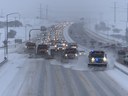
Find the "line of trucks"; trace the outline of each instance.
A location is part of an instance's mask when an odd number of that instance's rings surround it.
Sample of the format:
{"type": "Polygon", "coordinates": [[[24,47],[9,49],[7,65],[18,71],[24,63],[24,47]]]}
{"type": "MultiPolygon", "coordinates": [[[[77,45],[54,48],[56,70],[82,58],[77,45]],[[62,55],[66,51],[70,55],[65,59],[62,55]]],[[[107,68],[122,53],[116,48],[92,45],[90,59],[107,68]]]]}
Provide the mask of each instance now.
{"type": "MultiPolygon", "coordinates": [[[[69,59],[78,59],[78,56],[81,55],[85,55],[85,52],[83,51],[78,50],[78,46],[77,43],[71,42],[73,43],[69,43],[66,41],[65,40],[62,33],[64,28],[64,25],[62,24],[58,24],[47,28],[47,32],[43,32],[40,34],[44,34],[43,35],[43,38],[41,38],[42,40],[39,39],[37,43],[37,39],[36,42],[29,41],[25,43],[26,47],[26,48],[30,54],[34,54],[33,53],[37,56],[42,56],[46,57],[51,58],[61,57],[61,60],[62,62],[69,59]],[[45,34],[46,33],[46,35],[44,35],[45,34]]],[[[88,65],[102,65],[107,66],[108,61],[107,60],[107,56],[105,52],[104,51],[94,50],[92,51],[90,51],[88,57],[88,61],[89,61],[88,65]]]]}
{"type": "MultiPolygon", "coordinates": [[[[28,50],[35,50],[35,53],[38,55],[51,56],[53,59],[56,55],[60,54],[59,57],[60,55],[62,59],[62,63],[64,60],[71,59],[78,59],[78,55],[83,54],[81,53],[85,54],[85,53],[81,51],[82,52],[78,51],[78,47],[77,43],[68,43],[64,40],[59,40],[56,42],[52,40],[49,44],[42,44],[44,43],[36,45],[36,43],[31,42],[27,42],[26,45],[28,50]]],[[[107,56],[105,52],[104,51],[94,50],[92,51],[90,51],[88,57],[89,61],[88,65],[90,66],[91,65],[100,65],[107,66],[108,61],[107,60],[107,56]]]]}
{"type": "Polygon", "coordinates": [[[26,45],[27,50],[31,50],[35,52],[36,55],[40,55],[48,57],[47,56],[54,58],[56,55],[57,54],[61,54],[61,57],[64,59],[72,59],[77,58],[79,53],[78,51],[78,47],[77,43],[68,43],[64,40],[57,40],[56,43],[53,39],[50,43],[45,43],[37,44],[33,42],[27,42],[26,45]]]}

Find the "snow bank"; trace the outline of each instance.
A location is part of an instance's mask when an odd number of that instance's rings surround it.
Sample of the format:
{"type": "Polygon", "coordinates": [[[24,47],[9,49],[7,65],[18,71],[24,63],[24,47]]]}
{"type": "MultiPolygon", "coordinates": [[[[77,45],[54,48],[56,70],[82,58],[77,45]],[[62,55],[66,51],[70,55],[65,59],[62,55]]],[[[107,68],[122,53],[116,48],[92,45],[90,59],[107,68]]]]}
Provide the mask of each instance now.
{"type": "Polygon", "coordinates": [[[128,67],[124,66],[125,65],[119,64],[117,61],[115,64],[115,67],[127,75],[128,75],[128,67]]]}
{"type": "MultiPolygon", "coordinates": [[[[25,64],[23,62],[19,62],[19,58],[24,58],[22,56],[14,53],[15,54],[11,54],[9,55],[9,59],[8,63],[7,63],[0,68],[0,90],[1,88],[0,92],[0,96],[2,96],[2,95],[9,86],[9,83],[10,85],[12,81],[16,75],[19,70],[18,67],[22,65],[23,64],[25,64]],[[15,61],[14,59],[15,57],[15,61]],[[11,60],[13,61],[10,61],[11,60]]],[[[24,61],[24,59],[20,59],[20,61],[24,61]]]]}
{"type": "Polygon", "coordinates": [[[128,83],[127,85],[128,79],[128,75],[127,75],[123,73],[117,69],[113,69],[115,70],[110,70],[106,72],[113,80],[114,78],[114,82],[115,81],[121,86],[123,86],[121,87],[128,91],[128,83]]]}
{"type": "MultiPolygon", "coordinates": [[[[26,18],[22,19],[21,17],[20,21],[23,23],[23,27],[9,27],[8,30],[15,30],[17,32],[15,38],[11,39],[9,37],[8,41],[9,40],[11,44],[14,44],[14,40],[17,39],[22,39],[22,41],[28,40],[29,38],[29,30],[32,29],[41,29],[39,28],[43,25],[47,27],[48,27],[54,23],[55,22],[51,22],[47,20],[40,21],[42,20],[38,19],[28,19],[26,18]]],[[[0,46],[3,46],[3,42],[5,39],[6,26],[5,28],[1,28],[0,31],[0,46]]],[[[34,37],[36,33],[32,32],[32,37],[34,37]]]]}
{"type": "Polygon", "coordinates": [[[95,35],[95,36],[98,35],[96,36],[100,38],[98,39],[103,38],[104,38],[105,42],[107,41],[110,42],[111,41],[113,43],[118,43],[116,42],[125,43],[124,40],[120,39],[121,38],[116,38],[110,35],[114,35],[112,34],[116,35],[120,35],[125,36],[125,31],[126,33],[125,28],[126,30],[126,25],[124,25],[124,23],[117,22],[116,25],[111,22],[107,23],[106,22],[106,26],[111,28],[112,29],[109,31],[100,31],[96,32],[95,28],[95,24],[98,24],[96,23],[91,23],[90,26],[85,25],[84,27],[86,31],[87,29],[88,34],[95,35]],[[117,28],[121,30],[119,33],[115,33],[111,30],[114,29],[111,27],[114,26],[114,28],[117,28]]]}

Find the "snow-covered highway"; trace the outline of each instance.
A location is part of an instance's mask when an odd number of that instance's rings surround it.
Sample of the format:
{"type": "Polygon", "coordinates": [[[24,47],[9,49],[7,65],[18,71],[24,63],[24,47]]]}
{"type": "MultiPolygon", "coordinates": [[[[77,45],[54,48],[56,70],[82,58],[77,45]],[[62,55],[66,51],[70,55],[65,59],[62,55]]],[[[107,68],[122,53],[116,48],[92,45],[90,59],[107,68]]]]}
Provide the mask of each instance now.
{"type": "MultiPolygon", "coordinates": [[[[28,54],[25,54],[24,51],[23,45],[18,46],[14,51],[9,54],[9,61],[1,67],[0,68],[0,84],[1,88],[0,92],[0,96],[128,96],[128,90],[123,88],[122,86],[115,81],[112,77],[108,75],[108,71],[95,71],[88,68],[87,63],[88,65],[87,58],[87,54],[84,56],[79,57],[78,61],[75,60],[68,63],[61,63],[59,60],[55,59],[47,60],[49,59],[39,58],[28,58],[28,54]]],[[[67,34],[69,33],[64,33],[65,38],[69,43],[71,39],[67,34]]],[[[85,50],[82,45],[80,49],[82,49],[88,52],[88,51],[85,46],[85,50]]],[[[66,32],[68,31],[63,31],[66,32]]]]}
{"type": "Polygon", "coordinates": [[[105,73],[103,72],[83,71],[73,70],[69,68],[64,68],[63,66],[57,65],[52,65],[49,60],[42,59],[27,59],[23,58],[25,59],[20,59],[17,61],[10,63],[10,65],[4,65],[5,67],[8,66],[8,67],[6,70],[3,68],[4,69],[1,75],[1,80],[3,80],[3,83],[2,81],[0,82],[1,88],[1,96],[61,96],[86,96],[127,96],[127,93],[115,82],[105,73]],[[23,62],[21,64],[17,63],[19,62],[23,62]],[[6,83],[5,85],[5,81],[6,79],[6,83]],[[3,84],[4,86],[4,87],[2,86],[3,84]]]}

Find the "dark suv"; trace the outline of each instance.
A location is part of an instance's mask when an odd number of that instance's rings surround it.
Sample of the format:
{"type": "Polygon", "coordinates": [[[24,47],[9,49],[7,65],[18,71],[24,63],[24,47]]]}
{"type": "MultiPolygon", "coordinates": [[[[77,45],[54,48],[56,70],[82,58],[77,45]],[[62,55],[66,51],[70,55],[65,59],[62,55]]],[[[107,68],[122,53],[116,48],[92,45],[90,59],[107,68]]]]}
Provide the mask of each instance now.
{"type": "Polygon", "coordinates": [[[63,57],[66,59],[73,59],[78,57],[78,50],[75,48],[69,48],[65,49],[65,50],[63,54],[63,57]]]}

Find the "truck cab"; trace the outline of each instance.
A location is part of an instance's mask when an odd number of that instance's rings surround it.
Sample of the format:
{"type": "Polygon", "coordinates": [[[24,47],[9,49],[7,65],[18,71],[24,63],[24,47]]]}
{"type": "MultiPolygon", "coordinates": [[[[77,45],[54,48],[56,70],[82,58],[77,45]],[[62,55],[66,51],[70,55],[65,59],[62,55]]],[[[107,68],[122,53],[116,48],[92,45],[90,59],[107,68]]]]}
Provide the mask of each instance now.
{"type": "Polygon", "coordinates": [[[41,55],[48,54],[48,48],[49,48],[47,44],[39,44],[37,47],[36,53],[41,55]]]}
{"type": "Polygon", "coordinates": [[[27,49],[35,49],[36,47],[36,43],[32,42],[27,42],[26,45],[27,49]]]}
{"type": "Polygon", "coordinates": [[[65,49],[66,48],[62,45],[64,44],[57,44],[56,50],[59,51],[61,51],[65,49]]]}
{"type": "Polygon", "coordinates": [[[77,43],[68,43],[68,48],[78,48],[78,47],[77,43]]]}
{"type": "Polygon", "coordinates": [[[63,57],[66,59],[73,59],[78,57],[78,50],[75,48],[68,48],[64,50],[63,57]]]}
{"type": "Polygon", "coordinates": [[[89,57],[89,64],[87,65],[105,65],[106,67],[107,63],[107,56],[105,52],[103,51],[93,51],[89,52],[88,59],[89,57]]]}

